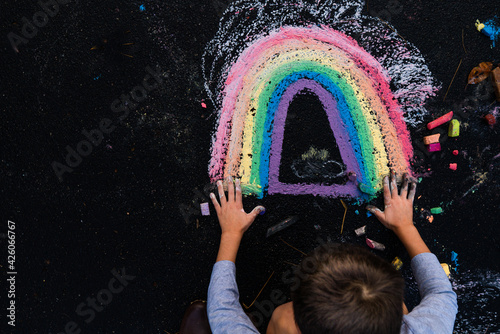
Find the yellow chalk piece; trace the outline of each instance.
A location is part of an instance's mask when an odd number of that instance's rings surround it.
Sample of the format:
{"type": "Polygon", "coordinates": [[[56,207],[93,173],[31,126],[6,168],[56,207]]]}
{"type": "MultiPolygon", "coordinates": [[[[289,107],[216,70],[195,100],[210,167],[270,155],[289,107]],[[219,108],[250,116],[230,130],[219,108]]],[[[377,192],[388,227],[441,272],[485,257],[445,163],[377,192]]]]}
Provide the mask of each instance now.
{"type": "Polygon", "coordinates": [[[403,263],[399,257],[395,257],[391,264],[392,264],[392,265],[396,270],[400,270],[403,265],[403,263]]]}
{"type": "Polygon", "coordinates": [[[446,274],[449,279],[450,276],[450,269],[449,265],[445,263],[441,263],[441,265],[446,274]]]}
{"type": "Polygon", "coordinates": [[[448,131],[448,136],[451,137],[458,137],[460,133],[460,123],[458,120],[454,119],[450,122],[450,123],[448,131]]]}
{"type": "Polygon", "coordinates": [[[480,30],[484,29],[485,25],[483,24],[478,20],[477,19],[475,25],[478,31],[482,31],[480,30]]]}

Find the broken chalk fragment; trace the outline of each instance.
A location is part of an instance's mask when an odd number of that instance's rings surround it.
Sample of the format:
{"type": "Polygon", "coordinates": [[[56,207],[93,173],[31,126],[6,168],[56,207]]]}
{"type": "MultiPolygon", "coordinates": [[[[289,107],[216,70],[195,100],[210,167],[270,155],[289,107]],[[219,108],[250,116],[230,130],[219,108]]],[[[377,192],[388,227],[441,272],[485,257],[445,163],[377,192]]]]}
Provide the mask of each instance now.
{"type": "Polygon", "coordinates": [[[453,251],[451,253],[451,261],[453,262],[457,262],[458,255],[459,254],[453,251]]]}
{"type": "Polygon", "coordinates": [[[492,126],[496,124],[496,120],[495,116],[492,115],[492,114],[488,114],[484,117],[485,121],[489,124],[488,125],[492,126]]]}
{"type": "Polygon", "coordinates": [[[424,137],[424,139],[423,140],[425,145],[429,145],[433,143],[437,143],[439,142],[440,134],[438,133],[439,134],[435,134],[424,137]]]}
{"type": "Polygon", "coordinates": [[[453,170],[457,170],[457,163],[450,163],[449,165],[449,169],[453,170]]]}
{"type": "Polygon", "coordinates": [[[450,266],[446,263],[441,263],[441,265],[444,271],[448,278],[450,277],[450,266]]]}
{"type": "Polygon", "coordinates": [[[397,270],[400,270],[403,265],[403,264],[402,260],[398,257],[395,257],[393,261],[391,263],[393,267],[397,270]]]}
{"type": "Polygon", "coordinates": [[[267,230],[266,237],[268,237],[290,226],[299,220],[300,219],[296,216],[292,216],[282,221],[271,227],[267,230]]]}
{"type": "Polygon", "coordinates": [[[460,133],[460,123],[458,120],[454,119],[452,120],[451,121],[449,126],[448,135],[450,137],[458,137],[460,133]]]}
{"type": "Polygon", "coordinates": [[[453,111],[450,111],[450,112],[444,115],[429,123],[428,123],[427,127],[430,131],[431,130],[437,127],[450,121],[453,117],[453,111]]]}
{"type": "Polygon", "coordinates": [[[441,151],[441,147],[440,143],[433,143],[428,146],[428,151],[430,152],[434,152],[441,151]]]}
{"type": "Polygon", "coordinates": [[[444,210],[440,207],[434,207],[436,208],[431,208],[431,210],[430,210],[432,214],[441,214],[443,211],[444,210]]]}
{"type": "Polygon", "coordinates": [[[202,216],[208,216],[210,215],[209,204],[210,203],[201,203],[200,205],[202,216]]]}
{"type": "Polygon", "coordinates": [[[363,235],[366,234],[366,226],[366,225],[359,228],[354,231],[355,233],[358,237],[363,235]]]}
{"type": "Polygon", "coordinates": [[[382,244],[367,238],[366,237],[366,242],[367,244],[370,248],[382,251],[385,250],[385,246],[382,244]]]}
{"type": "Polygon", "coordinates": [[[455,156],[459,154],[459,151],[457,150],[453,150],[452,154],[453,152],[453,156],[454,154],[455,156]]]}

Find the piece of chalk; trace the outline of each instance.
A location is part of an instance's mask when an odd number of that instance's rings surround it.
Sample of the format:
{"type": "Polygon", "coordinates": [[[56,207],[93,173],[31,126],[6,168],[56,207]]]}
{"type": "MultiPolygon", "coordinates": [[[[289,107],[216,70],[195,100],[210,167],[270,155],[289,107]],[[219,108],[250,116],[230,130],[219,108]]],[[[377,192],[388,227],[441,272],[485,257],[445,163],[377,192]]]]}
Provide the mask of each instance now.
{"type": "Polygon", "coordinates": [[[486,25],[482,23],[478,20],[476,20],[475,25],[478,31],[481,32],[482,28],[483,30],[485,26],[486,25]]]}
{"type": "Polygon", "coordinates": [[[423,140],[425,145],[429,145],[433,143],[437,143],[439,142],[440,134],[438,133],[439,134],[430,135],[423,138],[423,140]]]}
{"type": "Polygon", "coordinates": [[[496,120],[495,116],[494,116],[491,114],[487,114],[484,118],[488,124],[488,125],[492,126],[496,124],[496,120]]]}
{"type": "Polygon", "coordinates": [[[393,261],[391,263],[392,265],[396,270],[400,270],[402,268],[403,264],[402,260],[398,257],[395,257],[393,261]]]}
{"type": "Polygon", "coordinates": [[[458,120],[454,119],[452,120],[451,120],[448,131],[448,136],[451,137],[458,137],[460,133],[460,123],[458,120]]]}
{"type": "Polygon", "coordinates": [[[453,150],[452,154],[453,152],[453,156],[454,154],[455,156],[459,154],[459,151],[457,150],[453,150]]]}
{"type": "Polygon", "coordinates": [[[382,244],[367,238],[366,237],[366,242],[367,244],[370,248],[382,251],[385,250],[385,246],[382,244]]]}
{"type": "Polygon", "coordinates": [[[450,111],[450,112],[444,115],[429,123],[428,123],[427,127],[430,131],[431,130],[437,127],[450,121],[453,117],[453,111],[450,111]]]}
{"type": "Polygon", "coordinates": [[[446,263],[441,263],[441,265],[444,271],[448,278],[450,277],[450,266],[446,263]]]}
{"type": "Polygon", "coordinates": [[[440,143],[433,143],[428,146],[428,151],[430,152],[434,152],[441,151],[441,147],[440,143]]]}
{"type": "Polygon", "coordinates": [[[366,234],[366,226],[366,225],[359,228],[354,231],[355,233],[358,237],[363,235],[366,234]]]}
{"type": "Polygon", "coordinates": [[[268,237],[290,226],[299,220],[300,219],[296,216],[292,216],[288,218],[269,228],[267,231],[266,237],[268,237]]]}
{"type": "Polygon", "coordinates": [[[449,165],[449,169],[453,170],[457,170],[457,163],[450,163],[449,165]]]}
{"type": "Polygon", "coordinates": [[[441,214],[443,211],[444,210],[440,207],[434,207],[436,208],[431,208],[431,210],[430,210],[432,214],[441,214]]]}
{"type": "Polygon", "coordinates": [[[200,205],[202,216],[209,216],[210,214],[209,203],[201,203],[200,205]]]}
{"type": "Polygon", "coordinates": [[[497,28],[490,24],[486,23],[480,23],[480,21],[478,19],[475,24],[478,31],[481,32],[488,37],[493,40],[496,34],[497,28]]]}
{"type": "Polygon", "coordinates": [[[500,102],[500,67],[496,67],[491,73],[491,78],[492,84],[494,88],[497,100],[498,101],[500,102]]]}

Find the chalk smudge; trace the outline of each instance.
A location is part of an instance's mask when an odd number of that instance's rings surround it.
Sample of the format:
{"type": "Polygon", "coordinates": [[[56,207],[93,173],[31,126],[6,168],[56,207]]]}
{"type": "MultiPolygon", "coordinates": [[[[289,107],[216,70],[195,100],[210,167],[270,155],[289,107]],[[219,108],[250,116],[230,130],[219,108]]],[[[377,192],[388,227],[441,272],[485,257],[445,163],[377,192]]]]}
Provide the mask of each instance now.
{"type": "Polygon", "coordinates": [[[269,1],[237,1],[230,5],[221,21],[217,35],[207,47],[203,60],[206,90],[218,110],[219,119],[212,143],[212,157],[209,167],[209,175],[213,181],[228,176],[239,177],[246,192],[262,197],[265,193],[300,194],[350,197],[362,200],[368,199],[381,189],[383,176],[388,174],[390,168],[401,174],[407,172],[411,174],[410,163],[413,153],[406,124],[417,125],[427,113],[423,104],[438,88],[420,52],[376,19],[361,15],[363,1],[325,1],[315,4],[269,1]],[[347,173],[355,176],[344,183],[331,185],[299,183],[291,184],[280,182],[279,175],[285,123],[288,108],[295,97],[306,90],[318,97],[326,113],[347,173]]]}

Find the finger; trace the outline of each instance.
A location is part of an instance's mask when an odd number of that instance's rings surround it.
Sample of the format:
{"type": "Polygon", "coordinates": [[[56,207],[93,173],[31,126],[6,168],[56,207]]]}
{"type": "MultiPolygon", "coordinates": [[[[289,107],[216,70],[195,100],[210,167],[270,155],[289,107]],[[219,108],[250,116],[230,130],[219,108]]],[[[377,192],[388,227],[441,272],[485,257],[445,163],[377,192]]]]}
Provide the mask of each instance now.
{"type": "Polygon", "coordinates": [[[238,179],[236,179],[235,183],[236,195],[235,200],[238,205],[238,206],[242,207],[242,198],[241,181],[238,179]]]}
{"type": "Polygon", "coordinates": [[[369,211],[374,215],[375,215],[377,219],[381,222],[385,221],[385,213],[378,208],[373,206],[367,206],[366,210],[367,209],[369,211]]]}
{"type": "Polygon", "coordinates": [[[384,183],[383,187],[384,197],[384,203],[387,204],[390,202],[391,198],[391,193],[389,183],[389,177],[387,176],[385,177],[384,178],[384,183]]]}
{"type": "Polygon", "coordinates": [[[227,179],[227,184],[228,198],[228,202],[234,202],[234,184],[233,179],[230,175],[227,179]]]}
{"type": "Polygon", "coordinates": [[[396,175],[394,172],[391,172],[390,189],[392,198],[394,198],[398,196],[397,180],[396,175]]]}
{"type": "Polygon", "coordinates": [[[220,179],[218,182],[217,180],[217,185],[220,202],[221,207],[222,207],[226,204],[226,200],[223,185],[223,183],[220,179]]]}
{"type": "Polygon", "coordinates": [[[405,199],[407,198],[408,190],[408,177],[406,173],[403,177],[403,184],[401,188],[401,196],[404,200],[405,199]]]}
{"type": "Polygon", "coordinates": [[[265,212],[265,208],[262,206],[257,206],[248,214],[252,222],[253,222],[258,215],[262,212],[265,212]]]}
{"type": "Polygon", "coordinates": [[[219,215],[221,208],[218,201],[217,202],[216,196],[212,193],[210,193],[210,197],[211,199],[217,214],[219,215]]]}
{"type": "Polygon", "coordinates": [[[411,183],[411,188],[409,192],[408,199],[413,202],[414,200],[414,199],[416,192],[417,184],[414,182],[411,183]]]}

